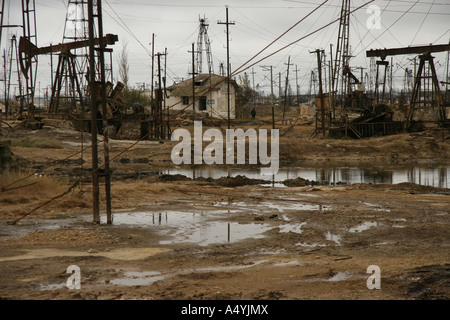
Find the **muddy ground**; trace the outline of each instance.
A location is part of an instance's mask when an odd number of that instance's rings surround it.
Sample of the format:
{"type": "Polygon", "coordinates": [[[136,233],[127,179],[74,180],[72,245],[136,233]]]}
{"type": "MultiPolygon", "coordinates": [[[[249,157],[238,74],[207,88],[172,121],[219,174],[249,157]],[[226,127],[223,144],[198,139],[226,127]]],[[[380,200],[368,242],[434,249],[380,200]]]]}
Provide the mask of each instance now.
{"type": "MultiPolygon", "coordinates": [[[[287,187],[269,187],[243,177],[231,179],[189,179],[179,176],[158,175],[159,171],[173,166],[169,154],[174,144],[170,141],[145,141],[133,146],[134,141],[112,140],[111,147],[113,225],[105,224],[103,185],[101,188],[101,224],[92,223],[89,149],[80,154],[81,147],[89,145],[90,135],[72,131],[68,124],[56,127],[48,124],[41,130],[32,132],[18,128],[7,132],[19,169],[18,173],[1,175],[3,188],[0,198],[0,298],[5,299],[152,299],[160,300],[243,299],[267,300],[340,299],[352,300],[369,299],[450,299],[450,236],[449,221],[450,190],[412,184],[382,185],[359,184],[332,186],[300,181],[287,187]],[[79,266],[81,274],[81,288],[71,290],[65,285],[70,275],[67,270],[70,265],[79,266]],[[380,289],[368,289],[368,279],[373,274],[368,267],[376,265],[380,271],[380,289]],[[47,147],[24,146],[19,140],[27,135],[40,140],[49,139],[47,147]],[[65,195],[46,204],[53,196],[64,194],[83,173],[88,177],[65,195]],[[29,175],[26,179],[12,186],[7,185],[29,175]]],[[[441,132],[434,130],[361,140],[310,138],[312,126],[285,127],[279,143],[282,162],[298,165],[318,166],[387,164],[391,165],[448,163],[450,152],[449,139],[442,140],[441,132]]],[[[265,126],[261,123],[247,123],[247,127],[265,126]]]]}

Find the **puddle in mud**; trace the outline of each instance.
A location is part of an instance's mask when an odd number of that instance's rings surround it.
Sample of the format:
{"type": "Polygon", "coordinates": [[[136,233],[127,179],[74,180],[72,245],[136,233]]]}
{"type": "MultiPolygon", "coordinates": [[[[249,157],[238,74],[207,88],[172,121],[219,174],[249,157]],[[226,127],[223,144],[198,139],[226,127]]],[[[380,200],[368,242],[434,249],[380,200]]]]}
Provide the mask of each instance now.
{"type": "Polygon", "coordinates": [[[194,273],[213,272],[224,272],[237,270],[250,268],[263,263],[265,263],[269,260],[262,260],[260,261],[256,261],[248,264],[242,265],[220,266],[215,266],[191,269],[185,269],[181,270],[171,273],[167,273],[163,274],[157,271],[125,271],[122,277],[111,280],[107,283],[122,286],[143,286],[153,284],[154,282],[164,280],[174,276],[179,275],[194,273]]]}
{"type": "Polygon", "coordinates": [[[341,236],[337,235],[334,235],[329,232],[327,232],[325,236],[326,240],[332,241],[335,242],[336,245],[340,245],[341,241],[341,236]]]}
{"type": "Polygon", "coordinates": [[[383,208],[381,205],[369,203],[367,202],[361,202],[360,200],[360,203],[362,203],[367,206],[371,208],[373,208],[371,209],[375,211],[386,212],[391,212],[391,210],[386,208],[383,208]]]}
{"type": "Polygon", "coordinates": [[[284,186],[281,182],[288,179],[302,178],[307,180],[319,182],[323,184],[335,185],[341,183],[348,184],[359,183],[382,184],[395,184],[407,182],[426,186],[430,186],[444,188],[450,188],[450,167],[446,166],[438,166],[430,168],[426,167],[381,167],[362,168],[354,167],[316,168],[290,167],[280,167],[276,175],[272,176],[262,175],[259,168],[221,168],[206,166],[187,169],[178,168],[166,170],[159,173],[172,175],[179,174],[191,178],[203,177],[216,179],[227,176],[234,177],[242,175],[252,179],[260,179],[268,181],[264,186],[284,186]]]}
{"type": "Polygon", "coordinates": [[[295,233],[300,234],[304,231],[300,228],[307,223],[305,222],[298,224],[288,224],[280,225],[279,228],[279,232],[284,233],[292,232],[295,233]]]}
{"type": "Polygon", "coordinates": [[[264,202],[261,203],[262,206],[265,206],[270,209],[280,211],[278,212],[283,212],[287,210],[296,210],[301,211],[305,210],[314,211],[322,211],[329,210],[332,208],[331,207],[327,205],[317,204],[310,204],[300,203],[299,201],[295,201],[281,202],[285,199],[280,199],[280,202],[274,203],[264,202]]]}
{"type": "Polygon", "coordinates": [[[292,260],[292,261],[276,263],[273,265],[277,267],[290,266],[299,265],[299,262],[296,260],[292,260]]]}
{"type": "Polygon", "coordinates": [[[133,271],[128,271],[124,273],[124,277],[111,280],[109,283],[114,285],[127,286],[134,286],[149,285],[157,281],[163,280],[167,278],[167,276],[163,275],[159,272],[155,271],[145,271],[141,272],[133,271]]]}
{"type": "Polygon", "coordinates": [[[335,282],[348,280],[352,275],[352,273],[350,272],[344,271],[346,272],[337,272],[334,276],[329,279],[328,280],[328,281],[335,282]]]}
{"type": "Polygon", "coordinates": [[[274,227],[261,223],[244,223],[230,222],[223,220],[229,212],[221,210],[214,210],[210,211],[183,212],[179,211],[168,211],[160,213],[156,212],[141,212],[121,213],[113,215],[113,225],[127,225],[145,228],[151,226],[162,227],[156,230],[161,234],[172,237],[172,239],[160,241],[160,244],[171,244],[191,242],[203,246],[220,243],[230,243],[251,238],[256,239],[264,237],[263,233],[274,227]]]}
{"type": "Polygon", "coordinates": [[[66,283],[61,283],[59,284],[40,284],[40,291],[54,290],[58,290],[66,287],[66,283]]]}
{"type": "Polygon", "coordinates": [[[250,207],[248,203],[242,202],[228,202],[224,201],[215,203],[212,205],[216,207],[227,208],[231,208],[240,210],[255,211],[260,211],[263,209],[270,209],[275,211],[282,212],[289,210],[306,211],[306,210],[315,211],[321,211],[330,210],[332,206],[320,204],[308,204],[301,202],[303,200],[297,199],[275,199],[276,203],[268,202],[264,202],[254,203],[250,207]]]}
{"type": "Polygon", "coordinates": [[[254,239],[259,239],[264,237],[263,233],[273,228],[264,224],[254,223],[241,224],[236,222],[216,221],[212,222],[205,222],[180,228],[173,233],[169,231],[166,233],[174,237],[175,239],[160,241],[160,244],[171,244],[191,242],[196,243],[201,246],[206,246],[211,244],[230,243],[251,238],[254,239]]]}
{"type": "Polygon", "coordinates": [[[376,222],[365,222],[360,225],[355,227],[350,228],[348,231],[352,233],[355,233],[364,231],[376,226],[378,226],[378,223],[376,222]]]}

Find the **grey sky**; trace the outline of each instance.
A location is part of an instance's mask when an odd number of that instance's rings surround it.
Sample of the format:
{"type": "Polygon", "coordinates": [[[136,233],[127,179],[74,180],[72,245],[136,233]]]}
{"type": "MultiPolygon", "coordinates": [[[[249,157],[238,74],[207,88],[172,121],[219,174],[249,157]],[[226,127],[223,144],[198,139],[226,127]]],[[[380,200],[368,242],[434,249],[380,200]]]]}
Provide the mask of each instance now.
{"type": "MultiPolygon", "coordinates": [[[[191,70],[191,43],[197,41],[199,22],[199,16],[207,18],[209,23],[208,35],[211,41],[214,69],[217,74],[220,62],[226,63],[226,41],[225,26],[217,24],[218,20],[225,22],[225,5],[229,5],[229,18],[236,23],[230,27],[231,34],[230,51],[232,70],[238,68],[260,50],[318,6],[323,0],[288,1],[276,0],[193,0],[189,1],[177,0],[103,0],[104,32],[118,34],[119,42],[114,46],[116,62],[123,43],[127,43],[130,69],[130,84],[142,83],[151,84],[151,37],[155,33],[155,52],[163,52],[167,47],[168,53],[167,60],[168,84],[178,79],[186,78],[191,70]]],[[[366,23],[372,14],[365,7],[351,15],[350,39],[352,55],[351,67],[369,68],[369,59],[365,58],[365,51],[374,48],[385,48],[450,42],[450,0],[408,0],[400,1],[376,0],[369,5],[377,5],[381,11],[381,28],[369,30],[366,23]]],[[[274,68],[274,80],[278,80],[278,74],[282,73],[283,85],[289,55],[292,65],[290,71],[290,84],[295,91],[295,69],[297,65],[300,90],[303,94],[309,90],[310,71],[316,66],[315,56],[309,52],[318,49],[325,49],[328,60],[330,44],[336,45],[338,22],[308,37],[255,65],[255,82],[266,92],[270,92],[269,74],[259,66],[271,64],[274,68]]],[[[58,43],[62,40],[68,0],[36,0],[38,39],[38,46],[58,43]]],[[[312,32],[339,17],[342,0],[329,0],[317,11],[260,55],[255,61],[312,32]]],[[[41,89],[50,84],[50,65],[48,57],[40,57],[38,70],[41,89]]],[[[412,56],[395,56],[394,77],[400,83],[404,73],[403,68],[408,67],[412,56]]],[[[444,76],[445,70],[446,53],[435,54],[438,75],[444,76]]],[[[19,1],[11,1],[9,19],[11,24],[21,11],[19,1]]],[[[352,10],[370,0],[352,0],[352,10]]],[[[7,37],[4,31],[2,41],[3,50],[7,37]]],[[[114,72],[117,80],[118,71],[116,66],[114,72]]],[[[245,72],[252,73],[251,67],[245,72]]]]}

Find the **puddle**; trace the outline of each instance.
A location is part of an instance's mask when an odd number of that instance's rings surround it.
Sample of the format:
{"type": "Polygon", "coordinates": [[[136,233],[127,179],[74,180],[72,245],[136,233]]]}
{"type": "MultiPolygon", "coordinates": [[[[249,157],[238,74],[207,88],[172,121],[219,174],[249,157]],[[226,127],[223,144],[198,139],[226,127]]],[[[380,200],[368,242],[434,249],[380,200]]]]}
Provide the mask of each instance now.
{"type": "Polygon", "coordinates": [[[367,206],[372,208],[372,210],[382,212],[391,212],[391,210],[386,208],[384,208],[380,205],[370,203],[366,202],[361,202],[367,206]]]}
{"type": "Polygon", "coordinates": [[[298,246],[311,248],[320,247],[324,247],[327,245],[323,244],[313,243],[310,244],[306,243],[302,242],[304,243],[297,243],[294,245],[298,246]]]}
{"type": "Polygon", "coordinates": [[[311,168],[299,167],[290,167],[284,166],[280,167],[276,175],[272,176],[262,175],[259,168],[221,168],[205,166],[188,169],[178,168],[161,171],[160,174],[180,174],[190,178],[202,177],[215,179],[228,176],[233,177],[238,175],[242,175],[252,179],[260,179],[268,181],[264,186],[284,186],[281,182],[287,179],[292,179],[301,178],[330,185],[343,184],[363,183],[378,184],[395,184],[407,182],[421,185],[445,188],[450,188],[450,166],[421,167],[419,166],[404,167],[400,168],[396,167],[381,166],[368,168],[358,167],[311,168]]]}
{"type": "Polygon", "coordinates": [[[40,284],[40,291],[53,290],[60,290],[58,289],[66,288],[66,283],[62,283],[58,284],[40,284]]]}
{"type": "Polygon", "coordinates": [[[297,260],[293,260],[288,262],[283,262],[274,264],[274,266],[279,267],[288,266],[299,265],[299,264],[297,260]]]}
{"type": "Polygon", "coordinates": [[[149,285],[155,282],[160,280],[164,280],[167,276],[163,275],[159,272],[155,271],[145,271],[141,272],[133,271],[129,271],[124,273],[124,278],[118,278],[114,279],[109,282],[110,284],[124,286],[142,286],[149,285]]]}
{"type": "Polygon", "coordinates": [[[308,204],[302,203],[298,201],[285,201],[283,202],[284,199],[280,199],[280,201],[276,203],[263,202],[259,204],[273,210],[277,210],[279,212],[283,212],[289,210],[304,211],[302,210],[315,211],[322,211],[329,210],[332,208],[331,207],[327,205],[317,204],[308,204]]]}
{"type": "Polygon", "coordinates": [[[325,235],[326,239],[327,240],[332,241],[336,243],[336,245],[340,245],[341,237],[342,236],[337,235],[333,235],[329,232],[325,235]]]}
{"type": "Polygon", "coordinates": [[[296,211],[314,211],[331,210],[331,206],[327,205],[319,204],[309,204],[301,202],[301,200],[297,199],[289,199],[282,198],[278,199],[274,199],[273,202],[263,202],[255,203],[250,205],[244,202],[227,202],[225,201],[213,203],[213,207],[230,208],[241,210],[256,211],[260,211],[264,209],[269,209],[274,210],[280,212],[289,211],[287,210],[296,211]]]}
{"type": "MultiPolygon", "coordinates": [[[[201,268],[185,269],[170,273],[163,274],[157,271],[125,271],[123,277],[114,279],[107,282],[110,284],[122,286],[141,286],[150,285],[157,281],[164,280],[177,275],[189,274],[193,273],[214,272],[224,272],[237,270],[250,268],[260,264],[268,262],[268,260],[261,260],[242,265],[218,266],[205,267],[201,268]]],[[[103,285],[105,282],[103,280],[103,285]]]]}
{"type": "Polygon", "coordinates": [[[252,223],[241,224],[236,222],[214,221],[209,222],[205,221],[205,222],[188,225],[183,226],[174,231],[164,232],[164,234],[172,236],[174,239],[161,241],[160,244],[173,244],[190,242],[191,243],[196,243],[201,246],[206,246],[211,244],[230,243],[247,239],[258,239],[264,237],[263,233],[273,228],[272,227],[264,224],[252,223]]]}
{"type": "Polygon", "coordinates": [[[113,225],[124,225],[137,226],[142,228],[153,227],[162,227],[155,230],[161,234],[170,236],[173,239],[160,241],[160,244],[173,244],[189,242],[198,244],[203,246],[220,243],[230,243],[250,238],[256,239],[264,237],[263,233],[269,230],[273,227],[260,223],[242,223],[221,221],[231,212],[222,210],[206,210],[208,211],[185,212],[178,211],[152,212],[142,212],[120,213],[113,215],[113,225]]]}
{"type": "Polygon", "coordinates": [[[346,272],[339,272],[329,279],[327,280],[333,282],[344,281],[348,279],[352,276],[352,273],[350,272],[344,271],[346,272]]]}
{"type": "Polygon", "coordinates": [[[348,231],[352,233],[361,232],[369,229],[373,227],[378,226],[378,223],[376,222],[365,222],[360,225],[356,227],[350,228],[348,231]]]}
{"type": "Polygon", "coordinates": [[[288,224],[280,225],[279,228],[279,232],[284,233],[292,232],[295,233],[300,234],[304,231],[300,228],[307,223],[305,222],[298,224],[288,224]]]}
{"type": "MultiPolygon", "coordinates": [[[[192,212],[173,211],[155,212],[139,212],[119,213],[113,214],[113,225],[129,225],[146,227],[147,226],[161,226],[166,225],[176,226],[195,223],[203,220],[206,218],[220,217],[221,214],[228,213],[217,210],[200,210],[192,212]]],[[[102,217],[105,221],[100,221],[106,223],[106,218],[107,217],[102,217]]]]}

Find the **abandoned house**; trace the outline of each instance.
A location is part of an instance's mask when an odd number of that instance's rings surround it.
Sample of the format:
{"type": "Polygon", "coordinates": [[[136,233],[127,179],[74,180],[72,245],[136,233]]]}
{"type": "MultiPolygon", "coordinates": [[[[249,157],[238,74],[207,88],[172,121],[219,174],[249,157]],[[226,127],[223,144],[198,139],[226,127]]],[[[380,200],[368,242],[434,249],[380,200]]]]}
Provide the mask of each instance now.
{"type": "MultiPolygon", "coordinates": [[[[228,85],[226,77],[213,74],[202,74],[195,77],[193,87],[193,78],[189,79],[173,85],[167,88],[167,93],[168,97],[165,104],[173,111],[182,110],[189,110],[197,112],[205,112],[211,117],[225,119],[228,117],[228,85]],[[195,105],[192,105],[194,89],[195,87],[195,105]]],[[[230,118],[233,119],[235,118],[236,93],[237,85],[235,81],[231,79],[230,84],[230,118]]]]}

